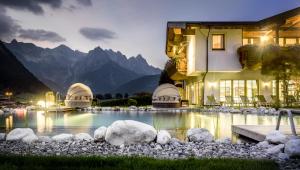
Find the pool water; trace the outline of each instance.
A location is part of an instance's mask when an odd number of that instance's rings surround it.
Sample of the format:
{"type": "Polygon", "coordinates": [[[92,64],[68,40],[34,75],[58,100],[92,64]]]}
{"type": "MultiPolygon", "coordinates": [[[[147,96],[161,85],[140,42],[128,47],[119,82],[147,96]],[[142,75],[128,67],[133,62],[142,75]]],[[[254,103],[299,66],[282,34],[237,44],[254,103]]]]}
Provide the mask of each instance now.
{"type": "MultiPolygon", "coordinates": [[[[31,128],[39,135],[54,135],[60,133],[71,133],[73,134],[83,132],[93,135],[93,131],[100,126],[108,126],[116,120],[134,120],[146,123],[153,126],[159,130],[169,130],[173,137],[176,137],[182,140],[185,140],[186,132],[189,128],[206,128],[214,135],[216,139],[227,137],[232,138],[234,141],[236,137],[231,133],[231,125],[276,125],[277,116],[271,115],[238,114],[224,113],[184,112],[179,113],[169,112],[128,112],[105,111],[93,112],[66,112],[62,113],[50,112],[46,113],[42,111],[26,112],[26,110],[17,110],[17,112],[13,114],[4,114],[0,115],[0,130],[7,132],[14,128],[21,127],[27,127],[31,128]]],[[[281,120],[281,125],[288,125],[288,118],[284,116],[281,120]]],[[[295,125],[300,125],[300,116],[295,116],[294,119],[295,125]]]]}

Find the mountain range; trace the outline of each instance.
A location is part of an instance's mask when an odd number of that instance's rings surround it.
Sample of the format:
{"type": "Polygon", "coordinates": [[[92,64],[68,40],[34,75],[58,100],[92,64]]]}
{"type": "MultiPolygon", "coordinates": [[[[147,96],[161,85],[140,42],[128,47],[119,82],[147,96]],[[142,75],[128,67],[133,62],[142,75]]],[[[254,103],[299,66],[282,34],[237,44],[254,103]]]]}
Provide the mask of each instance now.
{"type": "MultiPolygon", "coordinates": [[[[77,50],[73,50],[65,45],[61,45],[52,49],[39,47],[31,43],[25,43],[14,40],[9,43],[5,43],[5,45],[29,71],[45,84],[55,91],[58,91],[65,94],[69,86],[74,83],[79,82],[83,83],[89,86],[95,94],[123,91],[122,87],[127,87],[126,84],[130,84],[131,81],[138,80],[144,81],[149,79],[143,79],[142,77],[153,75],[156,75],[157,78],[161,71],[161,70],[148,64],[146,60],[140,55],[128,58],[119,51],[116,52],[110,49],[108,50],[97,47],[87,53],[81,52],[77,50]]],[[[140,84],[132,84],[133,91],[142,91],[151,92],[155,89],[140,87],[140,89],[136,88],[140,84]]],[[[157,84],[157,82],[147,82],[150,84],[157,84]]],[[[156,81],[156,79],[151,79],[151,81],[156,81]]],[[[131,93],[131,91],[126,91],[127,93],[131,93]]]]}
{"type": "Polygon", "coordinates": [[[1,94],[6,91],[9,91],[13,93],[13,95],[24,93],[40,94],[44,94],[44,92],[51,90],[34,76],[31,72],[27,70],[19,60],[6,48],[4,44],[0,41],[0,73],[0,88],[1,94]]]}

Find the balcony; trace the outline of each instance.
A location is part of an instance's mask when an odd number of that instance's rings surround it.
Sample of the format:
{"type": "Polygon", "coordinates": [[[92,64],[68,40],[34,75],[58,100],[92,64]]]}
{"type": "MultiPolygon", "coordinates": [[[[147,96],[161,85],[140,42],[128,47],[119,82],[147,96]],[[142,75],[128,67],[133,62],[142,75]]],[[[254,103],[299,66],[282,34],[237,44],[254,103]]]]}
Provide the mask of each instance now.
{"type": "Polygon", "coordinates": [[[174,59],[172,59],[168,61],[165,68],[167,72],[171,79],[176,81],[181,80],[183,80],[187,78],[186,74],[187,72],[186,66],[186,62],[184,62],[184,59],[178,59],[177,61],[174,59]]]}
{"type": "Polygon", "coordinates": [[[257,70],[261,69],[262,63],[262,51],[260,47],[256,45],[246,45],[239,47],[237,53],[238,51],[239,60],[241,65],[243,69],[252,70],[257,70]]]}

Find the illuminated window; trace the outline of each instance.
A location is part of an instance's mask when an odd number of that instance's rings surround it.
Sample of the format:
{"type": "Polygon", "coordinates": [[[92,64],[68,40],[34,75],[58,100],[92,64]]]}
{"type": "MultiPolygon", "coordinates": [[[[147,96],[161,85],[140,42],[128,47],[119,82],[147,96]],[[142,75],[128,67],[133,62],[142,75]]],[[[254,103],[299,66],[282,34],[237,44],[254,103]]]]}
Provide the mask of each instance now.
{"type": "Polygon", "coordinates": [[[220,83],[220,101],[224,101],[222,102],[226,101],[226,96],[231,96],[231,87],[232,89],[231,84],[231,80],[221,80],[220,83]]]}
{"type": "Polygon", "coordinates": [[[213,34],[212,37],[212,49],[215,50],[223,50],[225,49],[224,38],[224,34],[213,34]]]}
{"type": "Polygon", "coordinates": [[[249,43],[247,38],[244,38],[243,41],[243,45],[248,45],[249,43]]]}
{"type": "Polygon", "coordinates": [[[247,96],[250,100],[254,100],[255,96],[259,95],[258,94],[258,81],[256,80],[249,80],[245,81],[247,82],[247,96]]]}
{"type": "Polygon", "coordinates": [[[280,46],[284,46],[284,38],[279,38],[279,44],[280,46]]]}
{"type": "MultiPolygon", "coordinates": [[[[289,80],[288,85],[288,95],[293,95],[295,96],[297,94],[296,83],[295,81],[291,80],[289,80]]],[[[280,80],[279,83],[279,98],[282,102],[284,98],[284,92],[283,94],[284,89],[283,85],[283,81],[280,80]]],[[[276,96],[276,80],[273,80],[272,83],[272,95],[276,96]]]]}
{"type": "Polygon", "coordinates": [[[245,81],[243,80],[233,80],[233,98],[235,102],[240,103],[241,103],[240,96],[245,95],[245,81]]]}
{"type": "Polygon", "coordinates": [[[288,45],[293,45],[297,43],[297,39],[295,38],[286,38],[285,40],[285,44],[288,45]]]}

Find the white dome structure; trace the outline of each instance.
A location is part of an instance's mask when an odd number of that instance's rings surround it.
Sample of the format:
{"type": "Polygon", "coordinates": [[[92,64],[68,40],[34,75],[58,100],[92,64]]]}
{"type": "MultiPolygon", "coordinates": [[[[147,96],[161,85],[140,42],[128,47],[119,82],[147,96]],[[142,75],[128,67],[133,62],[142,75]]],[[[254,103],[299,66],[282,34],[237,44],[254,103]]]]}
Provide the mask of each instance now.
{"type": "Polygon", "coordinates": [[[152,98],[152,104],[154,107],[169,108],[173,108],[180,107],[181,105],[180,103],[181,99],[180,94],[177,87],[171,84],[165,83],[167,84],[163,84],[157,87],[154,92],[152,98]]]}
{"type": "Polygon", "coordinates": [[[92,103],[93,95],[93,94],[90,88],[87,86],[81,83],[76,83],[72,85],[71,85],[69,89],[68,90],[65,101],[65,105],[68,107],[73,108],[83,108],[90,107],[92,103]]]}

